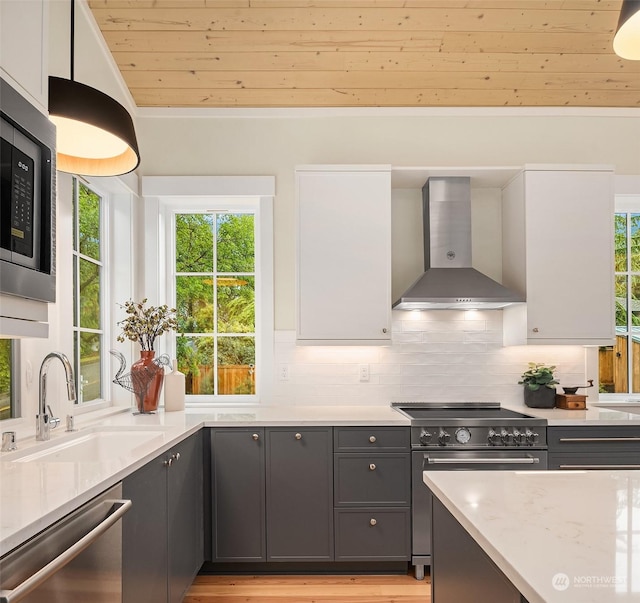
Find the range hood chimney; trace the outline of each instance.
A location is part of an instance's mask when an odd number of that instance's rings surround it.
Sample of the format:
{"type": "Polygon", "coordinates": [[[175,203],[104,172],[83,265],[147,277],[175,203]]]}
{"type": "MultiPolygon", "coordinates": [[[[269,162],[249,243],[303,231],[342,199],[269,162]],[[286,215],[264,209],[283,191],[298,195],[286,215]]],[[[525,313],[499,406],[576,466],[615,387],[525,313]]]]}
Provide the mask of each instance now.
{"type": "Polygon", "coordinates": [[[433,177],[428,179],[423,188],[424,260],[425,272],[393,305],[393,309],[400,310],[431,309],[498,309],[517,302],[525,301],[521,295],[513,292],[487,276],[472,268],[470,177],[433,177]]]}

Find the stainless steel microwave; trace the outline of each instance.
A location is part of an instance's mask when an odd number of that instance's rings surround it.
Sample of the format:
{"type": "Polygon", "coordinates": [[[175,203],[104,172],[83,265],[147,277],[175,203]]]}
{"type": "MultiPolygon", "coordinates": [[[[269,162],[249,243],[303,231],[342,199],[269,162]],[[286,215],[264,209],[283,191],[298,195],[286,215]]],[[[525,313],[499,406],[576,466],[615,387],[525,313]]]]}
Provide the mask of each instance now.
{"type": "Polygon", "coordinates": [[[8,294],[48,302],[55,300],[55,127],[46,116],[33,106],[7,82],[0,78],[0,173],[1,177],[0,200],[0,293],[8,294]]]}

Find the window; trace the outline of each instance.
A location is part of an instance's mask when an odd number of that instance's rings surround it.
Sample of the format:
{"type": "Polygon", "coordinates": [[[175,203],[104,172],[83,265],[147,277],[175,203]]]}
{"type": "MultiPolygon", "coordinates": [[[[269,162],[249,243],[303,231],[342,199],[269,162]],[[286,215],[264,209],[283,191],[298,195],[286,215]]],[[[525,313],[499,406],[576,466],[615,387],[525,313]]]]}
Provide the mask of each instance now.
{"type": "Polygon", "coordinates": [[[176,353],[179,369],[186,375],[186,394],[192,396],[254,396],[256,392],[256,260],[255,241],[256,217],[253,211],[210,210],[206,212],[175,213],[173,223],[174,239],[174,287],[179,333],[176,339],[176,353]]]}
{"type": "Polygon", "coordinates": [[[103,327],[103,302],[104,296],[103,259],[105,252],[103,243],[104,215],[103,198],[78,179],[73,178],[73,314],[74,368],[79,404],[103,398],[102,367],[104,334],[103,327]]]}
{"type": "Polygon", "coordinates": [[[18,342],[10,339],[0,339],[0,420],[20,417],[19,401],[18,362],[18,354],[17,350],[18,342]]]}
{"type": "Polygon", "coordinates": [[[601,347],[599,353],[599,370],[600,388],[602,393],[640,393],[640,213],[625,211],[615,213],[615,308],[616,342],[615,346],[601,347]]]}

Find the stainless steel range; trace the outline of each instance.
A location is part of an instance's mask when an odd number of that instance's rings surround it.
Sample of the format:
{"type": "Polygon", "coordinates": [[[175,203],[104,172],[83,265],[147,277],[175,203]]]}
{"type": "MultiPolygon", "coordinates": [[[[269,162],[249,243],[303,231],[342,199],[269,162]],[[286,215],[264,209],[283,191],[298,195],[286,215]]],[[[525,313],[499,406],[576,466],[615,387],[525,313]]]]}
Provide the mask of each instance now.
{"type": "Polygon", "coordinates": [[[415,567],[416,579],[424,579],[424,567],[431,564],[431,534],[432,494],[423,481],[423,471],[444,470],[547,470],[547,451],[546,420],[503,408],[496,402],[450,403],[394,402],[391,406],[411,419],[412,472],[412,563],[415,567]]]}

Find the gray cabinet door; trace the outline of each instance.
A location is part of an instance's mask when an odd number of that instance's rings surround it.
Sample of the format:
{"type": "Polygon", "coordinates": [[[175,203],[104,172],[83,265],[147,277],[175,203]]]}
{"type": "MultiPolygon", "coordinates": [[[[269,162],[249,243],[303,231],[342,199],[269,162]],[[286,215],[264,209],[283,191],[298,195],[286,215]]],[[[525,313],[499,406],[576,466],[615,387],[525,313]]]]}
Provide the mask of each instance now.
{"type": "Polygon", "coordinates": [[[266,432],[267,442],[266,458],[267,500],[267,558],[271,561],[328,561],[333,559],[333,527],[332,430],[325,428],[306,428],[302,429],[268,428],[266,432]]]}
{"type": "Polygon", "coordinates": [[[404,561],[410,559],[411,538],[410,515],[410,508],[387,508],[372,507],[353,509],[336,509],[335,513],[336,531],[335,556],[337,561],[404,561]]]}
{"type": "Polygon", "coordinates": [[[370,506],[377,505],[381,506],[402,505],[407,506],[411,505],[410,470],[410,454],[387,453],[383,454],[334,454],[334,472],[335,506],[370,506]]]}
{"type": "Polygon", "coordinates": [[[213,548],[212,561],[256,562],[266,560],[265,520],[265,453],[263,428],[252,429],[230,428],[230,429],[211,429],[212,511],[212,536],[213,548]]]}
{"type": "Polygon", "coordinates": [[[167,576],[168,549],[167,544],[167,502],[166,491],[167,469],[164,465],[164,455],[150,462],[123,480],[123,497],[132,500],[132,508],[123,516],[123,603],[161,603],[167,600],[168,581],[167,576]]]}
{"type": "Polygon", "coordinates": [[[200,431],[170,450],[171,465],[167,471],[168,531],[168,553],[169,603],[180,603],[204,561],[203,544],[203,467],[202,432],[200,431]]]}

